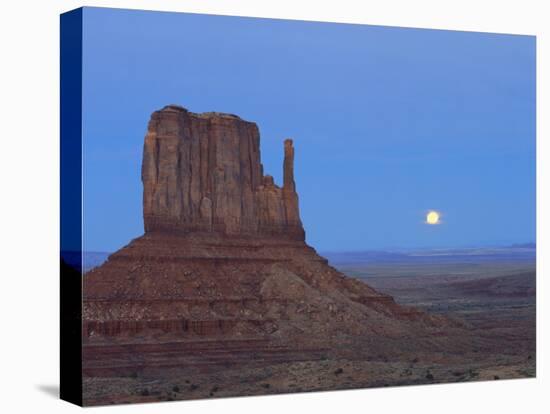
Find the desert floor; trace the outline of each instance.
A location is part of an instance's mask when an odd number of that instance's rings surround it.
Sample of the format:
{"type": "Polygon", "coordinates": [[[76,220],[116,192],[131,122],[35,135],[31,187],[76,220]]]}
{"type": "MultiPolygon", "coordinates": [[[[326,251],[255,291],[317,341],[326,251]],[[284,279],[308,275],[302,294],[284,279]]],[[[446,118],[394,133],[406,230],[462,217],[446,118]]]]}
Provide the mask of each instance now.
{"type": "Polygon", "coordinates": [[[335,357],[320,350],[298,353],[290,353],[272,348],[250,354],[244,337],[241,345],[233,341],[226,346],[217,340],[212,351],[205,353],[206,346],[195,349],[177,341],[168,341],[158,348],[142,344],[131,347],[131,354],[136,366],[147,360],[146,369],[117,369],[118,354],[127,365],[127,349],[118,344],[102,347],[103,354],[94,356],[105,361],[106,367],[84,372],[85,405],[91,405],[269,394],[359,388],[535,377],[536,372],[535,325],[536,318],[535,287],[535,265],[533,261],[499,261],[495,262],[430,264],[416,263],[382,263],[374,264],[340,263],[335,266],[345,274],[361,279],[379,291],[392,295],[398,303],[416,307],[431,313],[441,314],[460,321],[471,335],[490,344],[490,352],[447,353],[444,348],[432,353],[404,355],[395,359],[384,357],[335,357]]]}

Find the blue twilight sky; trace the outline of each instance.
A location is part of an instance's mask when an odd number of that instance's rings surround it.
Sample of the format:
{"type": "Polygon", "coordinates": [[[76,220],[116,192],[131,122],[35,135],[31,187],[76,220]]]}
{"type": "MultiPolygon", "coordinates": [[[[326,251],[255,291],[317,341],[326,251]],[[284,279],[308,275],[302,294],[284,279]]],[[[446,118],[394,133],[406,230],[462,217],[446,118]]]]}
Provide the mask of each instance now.
{"type": "Polygon", "coordinates": [[[301,213],[309,243],[320,250],[352,250],[425,247],[456,247],[519,243],[535,241],[535,37],[325,23],[92,8],[85,8],[83,41],[84,175],[84,249],[90,251],[114,251],[143,233],[140,171],[143,140],[151,112],[176,102],[194,112],[213,111],[234,113],[260,126],[263,169],[282,183],[283,138],[293,137],[296,149],[295,170],[301,213]],[[426,210],[441,210],[444,222],[434,227],[424,224],[426,210]]]}

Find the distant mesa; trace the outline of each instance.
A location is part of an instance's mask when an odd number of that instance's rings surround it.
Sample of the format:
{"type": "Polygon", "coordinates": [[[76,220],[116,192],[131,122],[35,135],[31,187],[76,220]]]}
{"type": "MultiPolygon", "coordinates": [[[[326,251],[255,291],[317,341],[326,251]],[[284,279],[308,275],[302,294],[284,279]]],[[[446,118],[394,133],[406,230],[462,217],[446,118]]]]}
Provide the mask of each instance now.
{"type": "Polygon", "coordinates": [[[536,249],[536,243],[534,242],[529,242],[527,243],[519,243],[513,244],[510,246],[511,248],[530,249],[536,249]]]}

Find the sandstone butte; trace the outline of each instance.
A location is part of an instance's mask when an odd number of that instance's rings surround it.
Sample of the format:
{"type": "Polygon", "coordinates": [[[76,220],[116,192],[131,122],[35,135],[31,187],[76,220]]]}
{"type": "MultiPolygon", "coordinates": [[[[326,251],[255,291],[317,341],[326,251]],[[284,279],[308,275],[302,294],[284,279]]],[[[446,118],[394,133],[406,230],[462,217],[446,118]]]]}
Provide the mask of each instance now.
{"type": "Polygon", "coordinates": [[[178,350],[201,350],[193,363],[199,363],[218,348],[249,351],[247,357],[273,355],[282,360],[322,352],[362,354],[367,357],[427,351],[443,345],[446,329],[456,327],[456,322],[399,305],[389,296],[376,291],[363,282],[340,273],[305,242],[294,176],[294,150],[292,140],[284,140],[283,186],[278,186],[270,175],[264,175],[260,154],[260,137],[257,125],[233,115],[212,112],[196,114],[174,104],[152,113],[145,138],[142,169],[144,234],[110,256],[103,265],[85,273],[83,311],[84,369],[90,376],[102,372],[105,344],[178,344],[178,350]]]}

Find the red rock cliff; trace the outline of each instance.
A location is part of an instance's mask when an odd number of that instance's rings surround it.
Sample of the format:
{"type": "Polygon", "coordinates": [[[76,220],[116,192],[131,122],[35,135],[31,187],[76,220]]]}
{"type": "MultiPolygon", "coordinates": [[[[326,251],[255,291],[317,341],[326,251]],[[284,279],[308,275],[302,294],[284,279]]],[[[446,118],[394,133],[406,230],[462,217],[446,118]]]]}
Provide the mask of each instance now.
{"type": "Polygon", "coordinates": [[[142,179],[144,187],[143,206],[145,232],[200,232],[250,236],[275,236],[297,240],[304,240],[305,236],[300,217],[293,172],[294,152],[292,140],[287,139],[284,144],[284,181],[282,189],[276,185],[270,175],[264,176],[260,157],[259,132],[257,125],[230,114],[212,113],[196,114],[176,105],[170,105],[152,114],[145,140],[142,170],[142,179]]]}

